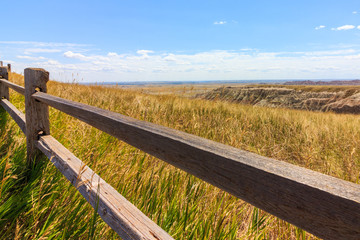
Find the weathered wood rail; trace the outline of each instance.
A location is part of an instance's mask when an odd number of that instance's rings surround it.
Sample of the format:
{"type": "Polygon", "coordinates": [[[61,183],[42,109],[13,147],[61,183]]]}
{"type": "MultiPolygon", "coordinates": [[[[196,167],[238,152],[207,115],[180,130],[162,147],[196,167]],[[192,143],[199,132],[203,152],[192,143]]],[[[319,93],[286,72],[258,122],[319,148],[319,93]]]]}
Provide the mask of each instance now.
{"type": "Polygon", "coordinates": [[[98,212],[102,219],[124,239],[172,239],[168,234],[148,218],[51,136],[49,131],[48,106],[55,108],[136,147],[242,199],[321,238],[328,239],[360,239],[360,185],[349,182],[280,161],[268,158],[179,131],[151,123],[134,119],[120,114],[53,96],[46,93],[46,83],[49,78],[48,72],[41,69],[25,69],[25,88],[9,82],[4,73],[8,68],[2,66],[0,73],[4,77],[0,81],[1,104],[15,120],[27,137],[28,161],[32,161],[41,150],[95,209],[97,193],[99,198],[98,212]],[[26,108],[25,116],[9,102],[8,87],[25,95],[26,108]]]}

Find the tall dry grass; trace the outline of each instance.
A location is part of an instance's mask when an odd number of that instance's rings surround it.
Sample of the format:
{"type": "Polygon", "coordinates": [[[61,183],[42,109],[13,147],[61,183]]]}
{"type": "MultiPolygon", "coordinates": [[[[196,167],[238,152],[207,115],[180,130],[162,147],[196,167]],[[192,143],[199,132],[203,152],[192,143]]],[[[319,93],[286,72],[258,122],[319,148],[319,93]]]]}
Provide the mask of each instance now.
{"type": "MultiPolygon", "coordinates": [[[[353,182],[359,183],[360,157],[360,121],[358,116],[256,107],[220,102],[213,102],[170,95],[150,95],[136,91],[96,86],[88,86],[50,82],[47,87],[50,94],[117,112],[135,118],[163,125],[263,155],[285,161],[353,182]]],[[[116,189],[176,239],[313,239],[313,236],[226,193],[198,179],[54,109],[50,109],[51,134],[87,164],[116,189]]],[[[45,159],[30,171],[24,167],[25,147],[25,139],[21,131],[5,112],[0,112],[0,177],[1,181],[0,198],[0,235],[5,238],[30,239],[118,239],[117,235],[99,218],[94,215],[91,208],[59,172],[45,159]]],[[[24,98],[11,91],[11,102],[20,109],[24,110],[24,98]]],[[[12,81],[22,83],[22,76],[13,74],[12,81]]]]}

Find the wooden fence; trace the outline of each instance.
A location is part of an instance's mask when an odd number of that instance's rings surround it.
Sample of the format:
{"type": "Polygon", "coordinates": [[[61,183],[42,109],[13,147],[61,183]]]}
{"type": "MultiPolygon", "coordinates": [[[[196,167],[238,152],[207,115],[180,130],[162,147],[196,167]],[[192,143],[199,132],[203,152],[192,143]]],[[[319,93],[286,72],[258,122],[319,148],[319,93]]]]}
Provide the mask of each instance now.
{"type": "Polygon", "coordinates": [[[47,94],[46,84],[49,79],[49,73],[43,69],[25,68],[25,88],[8,81],[9,66],[0,66],[0,89],[1,105],[12,117],[26,135],[27,143],[27,160],[31,161],[42,151],[57,168],[78,190],[82,195],[97,211],[101,218],[124,239],[172,239],[164,230],[159,227],[50,135],[48,105],[80,120],[187,172],[213,185],[317,236],[326,239],[360,239],[360,185],[342,180],[290,164],[258,155],[186,133],[151,123],[134,119],[120,114],[76,102],[71,101],[47,94]],[[9,100],[9,88],[25,96],[25,115],[13,106],[9,100]]]}

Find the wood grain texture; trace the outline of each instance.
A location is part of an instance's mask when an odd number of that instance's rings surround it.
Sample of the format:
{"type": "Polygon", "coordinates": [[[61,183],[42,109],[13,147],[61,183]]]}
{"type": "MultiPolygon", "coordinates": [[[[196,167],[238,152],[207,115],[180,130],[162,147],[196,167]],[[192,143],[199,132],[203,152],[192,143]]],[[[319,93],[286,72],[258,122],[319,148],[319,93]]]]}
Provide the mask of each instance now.
{"type": "Polygon", "coordinates": [[[9,114],[15,121],[19,126],[25,135],[26,134],[25,115],[12,104],[6,99],[2,99],[0,103],[1,105],[9,114]]]}
{"type": "Polygon", "coordinates": [[[49,111],[47,105],[37,101],[31,97],[38,89],[43,92],[47,92],[47,88],[46,84],[49,79],[49,73],[42,69],[32,68],[28,68],[24,70],[25,82],[25,104],[26,126],[27,156],[27,160],[29,164],[34,160],[37,155],[41,153],[36,147],[38,138],[40,133],[44,135],[50,135],[49,120],[49,111]]]}
{"type": "MultiPolygon", "coordinates": [[[[9,90],[8,86],[7,86],[1,82],[0,83],[0,99],[5,99],[9,100],[9,90]]],[[[9,68],[5,67],[0,66],[0,74],[1,78],[6,79],[4,80],[8,80],[8,69],[9,68]]]]}
{"type": "Polygon", "coordinates": [[[44,153],[57,168],[77,189],[90,204],[91,204],[95,210],[98,202],[98,207],[97,211],[103,220],[125,240],[142,239],[149,239],[153,240],[166,239],[174,239],[146,216],[132,204],[128,201],[87,166],[70,152],[56,140],[51,136],[41,136],[37,144],[38,148],[44,153]]]}
{"type": "Polygon", "coordinates": [[[290,164],[261,156],[179,131],[154,124],[138,120],[105,110],[56,97],[43,93],[35,93],[33,98],[38,100],[85,122],[140,149],[204,180],[238,197],[319,237],[327,239],[359,239],[360,233],[360,185],[355,184],[290,164]]]}
{"type": "Polygon", "coordinates": [[[0,79],[0,84],[3,84],[9,88],[10,88],[19,93],[23,95],[25,95],[25,88],[21,86],[15,84],[5,79],[0,79]]]}

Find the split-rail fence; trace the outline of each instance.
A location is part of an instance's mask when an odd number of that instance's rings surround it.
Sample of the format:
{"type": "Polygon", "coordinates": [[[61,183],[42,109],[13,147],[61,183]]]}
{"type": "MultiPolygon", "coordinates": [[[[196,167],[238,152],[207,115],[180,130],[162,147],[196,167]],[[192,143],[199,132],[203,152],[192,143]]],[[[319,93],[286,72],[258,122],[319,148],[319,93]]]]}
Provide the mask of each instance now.
{"type": "Polygon", "coordinates": [[[360,185],[332,177],[284,162],[268,158],[166,127],[135,119],[113,112],[47,94],[47,83],[50,74],[43,69],[33,68],[24,69],[25,87],[19,86],[9,81],[10,65],[4,66],[0,61],[0,89],[1,105],[17,123],[26,136],[28,162],[34,161],[39,154],[44,153],[57,168],[77,189],[88,202],[93,206],[104,221],[124,239],[173,239],[170,235],[153,222],[54,138],[50,135],[49,106],[68,114],[129,144],[193,175],[284,220],[297,226],[321,238],[328,239],[360,239],[360,185]],[[9,88],[25,96],[25,115],[9,102],[9,88]]]}

